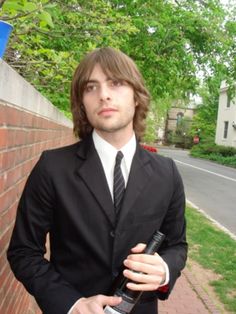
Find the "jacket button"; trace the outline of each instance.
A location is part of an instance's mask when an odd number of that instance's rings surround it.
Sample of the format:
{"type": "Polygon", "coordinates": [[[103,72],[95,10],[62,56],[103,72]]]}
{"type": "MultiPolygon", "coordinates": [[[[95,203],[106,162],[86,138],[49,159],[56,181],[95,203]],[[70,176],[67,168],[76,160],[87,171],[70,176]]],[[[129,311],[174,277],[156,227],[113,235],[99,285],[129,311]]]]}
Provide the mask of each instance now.
{"type": "Polygon", "coordinates": [[[110,236],[114,238],[115,237],[115,233],[113,229],[111,232],[110,230],[110,236]]]}
{"type": "Polygon", "coordinates": [[[112,276],[113,274],[114,279],[115,278],[119,275],[119,272],[117,271],[113,271],[112,276]]]}

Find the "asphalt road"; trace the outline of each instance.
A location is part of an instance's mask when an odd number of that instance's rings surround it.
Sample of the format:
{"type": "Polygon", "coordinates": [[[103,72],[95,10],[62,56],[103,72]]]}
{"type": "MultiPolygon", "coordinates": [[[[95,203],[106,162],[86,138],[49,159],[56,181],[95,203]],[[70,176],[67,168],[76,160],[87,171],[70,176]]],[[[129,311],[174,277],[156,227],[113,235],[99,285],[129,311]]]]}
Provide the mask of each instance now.
{"type": "Polygon", "coordinates": [[[159,148],[158,150],[160,154],[170,157],[174,159],[183,179],[187,199],[198,207],[217,222],[236,236],[236,169],[220,165],[206,160],[193,158],[188,155],[188,151],[175,149],[159,148]]]}

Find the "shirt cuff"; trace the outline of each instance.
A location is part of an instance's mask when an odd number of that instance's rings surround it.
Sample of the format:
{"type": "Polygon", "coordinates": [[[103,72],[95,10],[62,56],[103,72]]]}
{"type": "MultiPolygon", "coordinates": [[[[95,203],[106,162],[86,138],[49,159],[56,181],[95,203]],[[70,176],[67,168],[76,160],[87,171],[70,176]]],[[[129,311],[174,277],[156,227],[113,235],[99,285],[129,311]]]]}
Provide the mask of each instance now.
{"type": "Polygon", "coordinates": [[[163,259],[166,274],[165,281],[159,286],[162,287],[168,285],[170,277],[169,268],[165,261],[163,259]]]}
{"type": "Polygon", "coordinates": [[[80,299],[78,299],[72,306],[68,312],[67,313],[67,314],[71,314],[74,308],[80,299]]]}

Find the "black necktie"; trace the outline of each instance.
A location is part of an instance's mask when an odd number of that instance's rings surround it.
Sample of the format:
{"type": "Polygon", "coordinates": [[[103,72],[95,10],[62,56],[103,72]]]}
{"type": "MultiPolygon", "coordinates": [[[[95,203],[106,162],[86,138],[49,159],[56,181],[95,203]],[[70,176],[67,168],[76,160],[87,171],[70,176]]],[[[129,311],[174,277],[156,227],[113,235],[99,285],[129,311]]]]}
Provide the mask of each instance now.
{"type": "Polygon", "coordinates": [[[116,161],[114,169],[114,184],[113,188],[114,204],[116,212],[118,212],[120,208],[124,193],[125,189],[125,183],[123,175],[120,167],[123,156],[122,152],[120,151],[119,150],[116,156],[116,161]]]}

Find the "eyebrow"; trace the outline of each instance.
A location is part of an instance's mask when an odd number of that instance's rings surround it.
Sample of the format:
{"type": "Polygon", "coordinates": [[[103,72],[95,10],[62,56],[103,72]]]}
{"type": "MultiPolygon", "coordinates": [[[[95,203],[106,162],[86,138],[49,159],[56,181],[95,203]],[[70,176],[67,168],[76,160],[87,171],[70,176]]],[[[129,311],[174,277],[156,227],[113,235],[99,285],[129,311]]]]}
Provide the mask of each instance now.
{"type": "MultiPolygon", "coordinates": [[[[92,83],[99,83],[99,81],[95,79],[90,79],[86,81],[85,84],[92,83]]],[[[113,78],[109,76],[110,77],[107,77],[105,81],[113,80],[115,79],[119,80],[117,78],[113,77],[113,78]]]]}
{"type": "Polygon", "coordinates": [[[91,83],[99,83],[99,81],[94,79],[90,80],[88,80],[84,83],[86,84],[91,83]]]}

